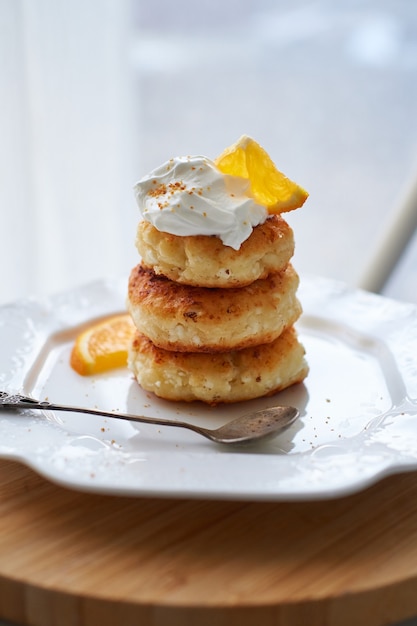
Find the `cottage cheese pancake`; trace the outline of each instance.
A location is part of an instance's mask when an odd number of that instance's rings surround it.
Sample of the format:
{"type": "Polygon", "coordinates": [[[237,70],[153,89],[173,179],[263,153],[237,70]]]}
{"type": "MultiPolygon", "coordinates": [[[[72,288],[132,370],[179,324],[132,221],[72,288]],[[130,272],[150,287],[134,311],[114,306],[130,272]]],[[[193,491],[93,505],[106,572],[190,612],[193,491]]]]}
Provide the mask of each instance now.
{"type": "Polygon", "coordinates": [[[266,279],[260,279],[245,287],[228,289],[195,287],[183,285],[172,281],[163,276],[158,276],[151,270],[140,264],[131,272],[128,289],[127,306],[137,329],[146,336],[157,346],[167,350],[187,352],[219,352],[240,349],[250,346],[271,342],[296,321],[301,313],[301,307],[296,295],[299,282],[298,276],[290,263],[284,272],[270,274],[266,279]]]}
{"type": "Polygon", "coordinates": [[[303,380],[309,371],[304,356],[304,348],[298,340],[294,329],[290,328],[269,344],[223,353],[188,353],[167,351],[157,347],[148,339],[139,333],[136,334],[129,352],[129,366],[142,388],[168,400],[191,402],[197,400],[214,405],[220,403],[231,403],[271,395],[303,380]]]}
{"type": "Polygon", "coordinates": [[[245,286],[256,280],[285,269],[294,252],[294,239],[292,230],[282,217],[275,215],[263,223],[255,227],[249,238],[244,241],[238,250],[225,246],[219,238],[214,236],[179,236],[161,232],[145,220],[139,223],[137,231],[136,246],[144,264],[158,274],[162,274],[172,280],[184,284],[206,287],[220,287],[225,288],[245,286]]]}

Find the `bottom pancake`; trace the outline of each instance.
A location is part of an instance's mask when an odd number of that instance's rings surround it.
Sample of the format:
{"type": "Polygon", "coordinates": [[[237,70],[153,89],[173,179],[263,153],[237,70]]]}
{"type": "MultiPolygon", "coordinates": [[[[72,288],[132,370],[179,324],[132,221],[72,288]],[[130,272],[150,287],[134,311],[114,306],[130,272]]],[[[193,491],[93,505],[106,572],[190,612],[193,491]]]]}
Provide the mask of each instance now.
{"type": "Polygon", "coordinates": [[[301,382],[308,374],[308,366],[304,358],[305,352],[303,346],[298,340],[295,330],[292,326],[271,343],[240,350],[221,353],[192,353],[168,351],[157,347],[146,337],[137,332],[130,349],[128,363],[138,382],[144,390],[149,391],[162,398],[175,401],[200,401],[213,405],[220,403],[233,403],[271,395],[295,383],[301,382]]]}

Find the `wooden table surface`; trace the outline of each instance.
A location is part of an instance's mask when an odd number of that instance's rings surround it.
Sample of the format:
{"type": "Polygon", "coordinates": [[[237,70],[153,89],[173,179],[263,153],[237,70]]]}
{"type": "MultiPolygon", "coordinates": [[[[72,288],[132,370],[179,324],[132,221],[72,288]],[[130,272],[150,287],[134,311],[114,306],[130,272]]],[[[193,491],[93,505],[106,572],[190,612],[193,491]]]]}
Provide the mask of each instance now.
{"type": "Polygon", "coordinates": [[[126,498],[81,493],[53,485],[26,468],[14,462],[0,460],[0,617],[23,625],[62,626],[119,625],[186,626],[275,625],[289,626],[302,624],[334,626],[380,625],[417,615],[417,477],[415,473],[393,476],[358,494],[329,501],[277,503],[126,498]]]}

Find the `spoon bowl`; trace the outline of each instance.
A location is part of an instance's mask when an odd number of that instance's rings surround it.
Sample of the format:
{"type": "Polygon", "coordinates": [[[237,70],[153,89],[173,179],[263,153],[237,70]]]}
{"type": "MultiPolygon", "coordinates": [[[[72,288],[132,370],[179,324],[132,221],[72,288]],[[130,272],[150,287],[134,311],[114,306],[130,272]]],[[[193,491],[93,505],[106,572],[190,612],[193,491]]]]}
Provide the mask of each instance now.
{"type": "Polygon", "coordinates": [[[237,444],[254,442],[277,435],[292,424],[300,414],[296,408],[289,406],[280,406],[253,411],[236,418],[216,429],[210,429],[187,422],[169,420],[116,412],[111,412],[75,406],[65,405],[36,400],[26,396],[4,392],[0,392],[0,409],[17,410],[21,409],[75,412],[156,425],[183,428],[190,430],[214,442],[224,444],[237,444]]]}
{"type": "Polygon", "coordinates": [[[275,436],[290,426],[298,418],[299,412],[295,407],[287,406],[277,406],[250,412],[238,417],[215,430],[206,430],[206,436],[210,439],[219,443],[233,444],[234,443],[248,443],[257,441],[275,436]]]}

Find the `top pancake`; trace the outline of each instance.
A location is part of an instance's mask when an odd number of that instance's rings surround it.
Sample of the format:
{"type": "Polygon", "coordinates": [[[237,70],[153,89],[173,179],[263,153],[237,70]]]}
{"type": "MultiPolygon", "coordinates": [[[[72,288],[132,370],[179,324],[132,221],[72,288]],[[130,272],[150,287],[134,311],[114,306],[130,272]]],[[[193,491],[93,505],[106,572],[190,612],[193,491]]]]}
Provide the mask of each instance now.
{"type": "Polygon", "coordinates": [[[145,220],[139,223],[137,231],[136,245],[144,266],[152,269],[156,274],[165,276],[171,280],[186,285],[205,287],[235,288],[245,286],[260,278],[265,278],[271,273],[275,273],[283,271],[294,253],[294,239],[292,230],[281,216],[275,214],[263,224],[254,228],[251,235],[238,250],[225,246],[217,236],[179,236],[159,231],[145,220]]]}

